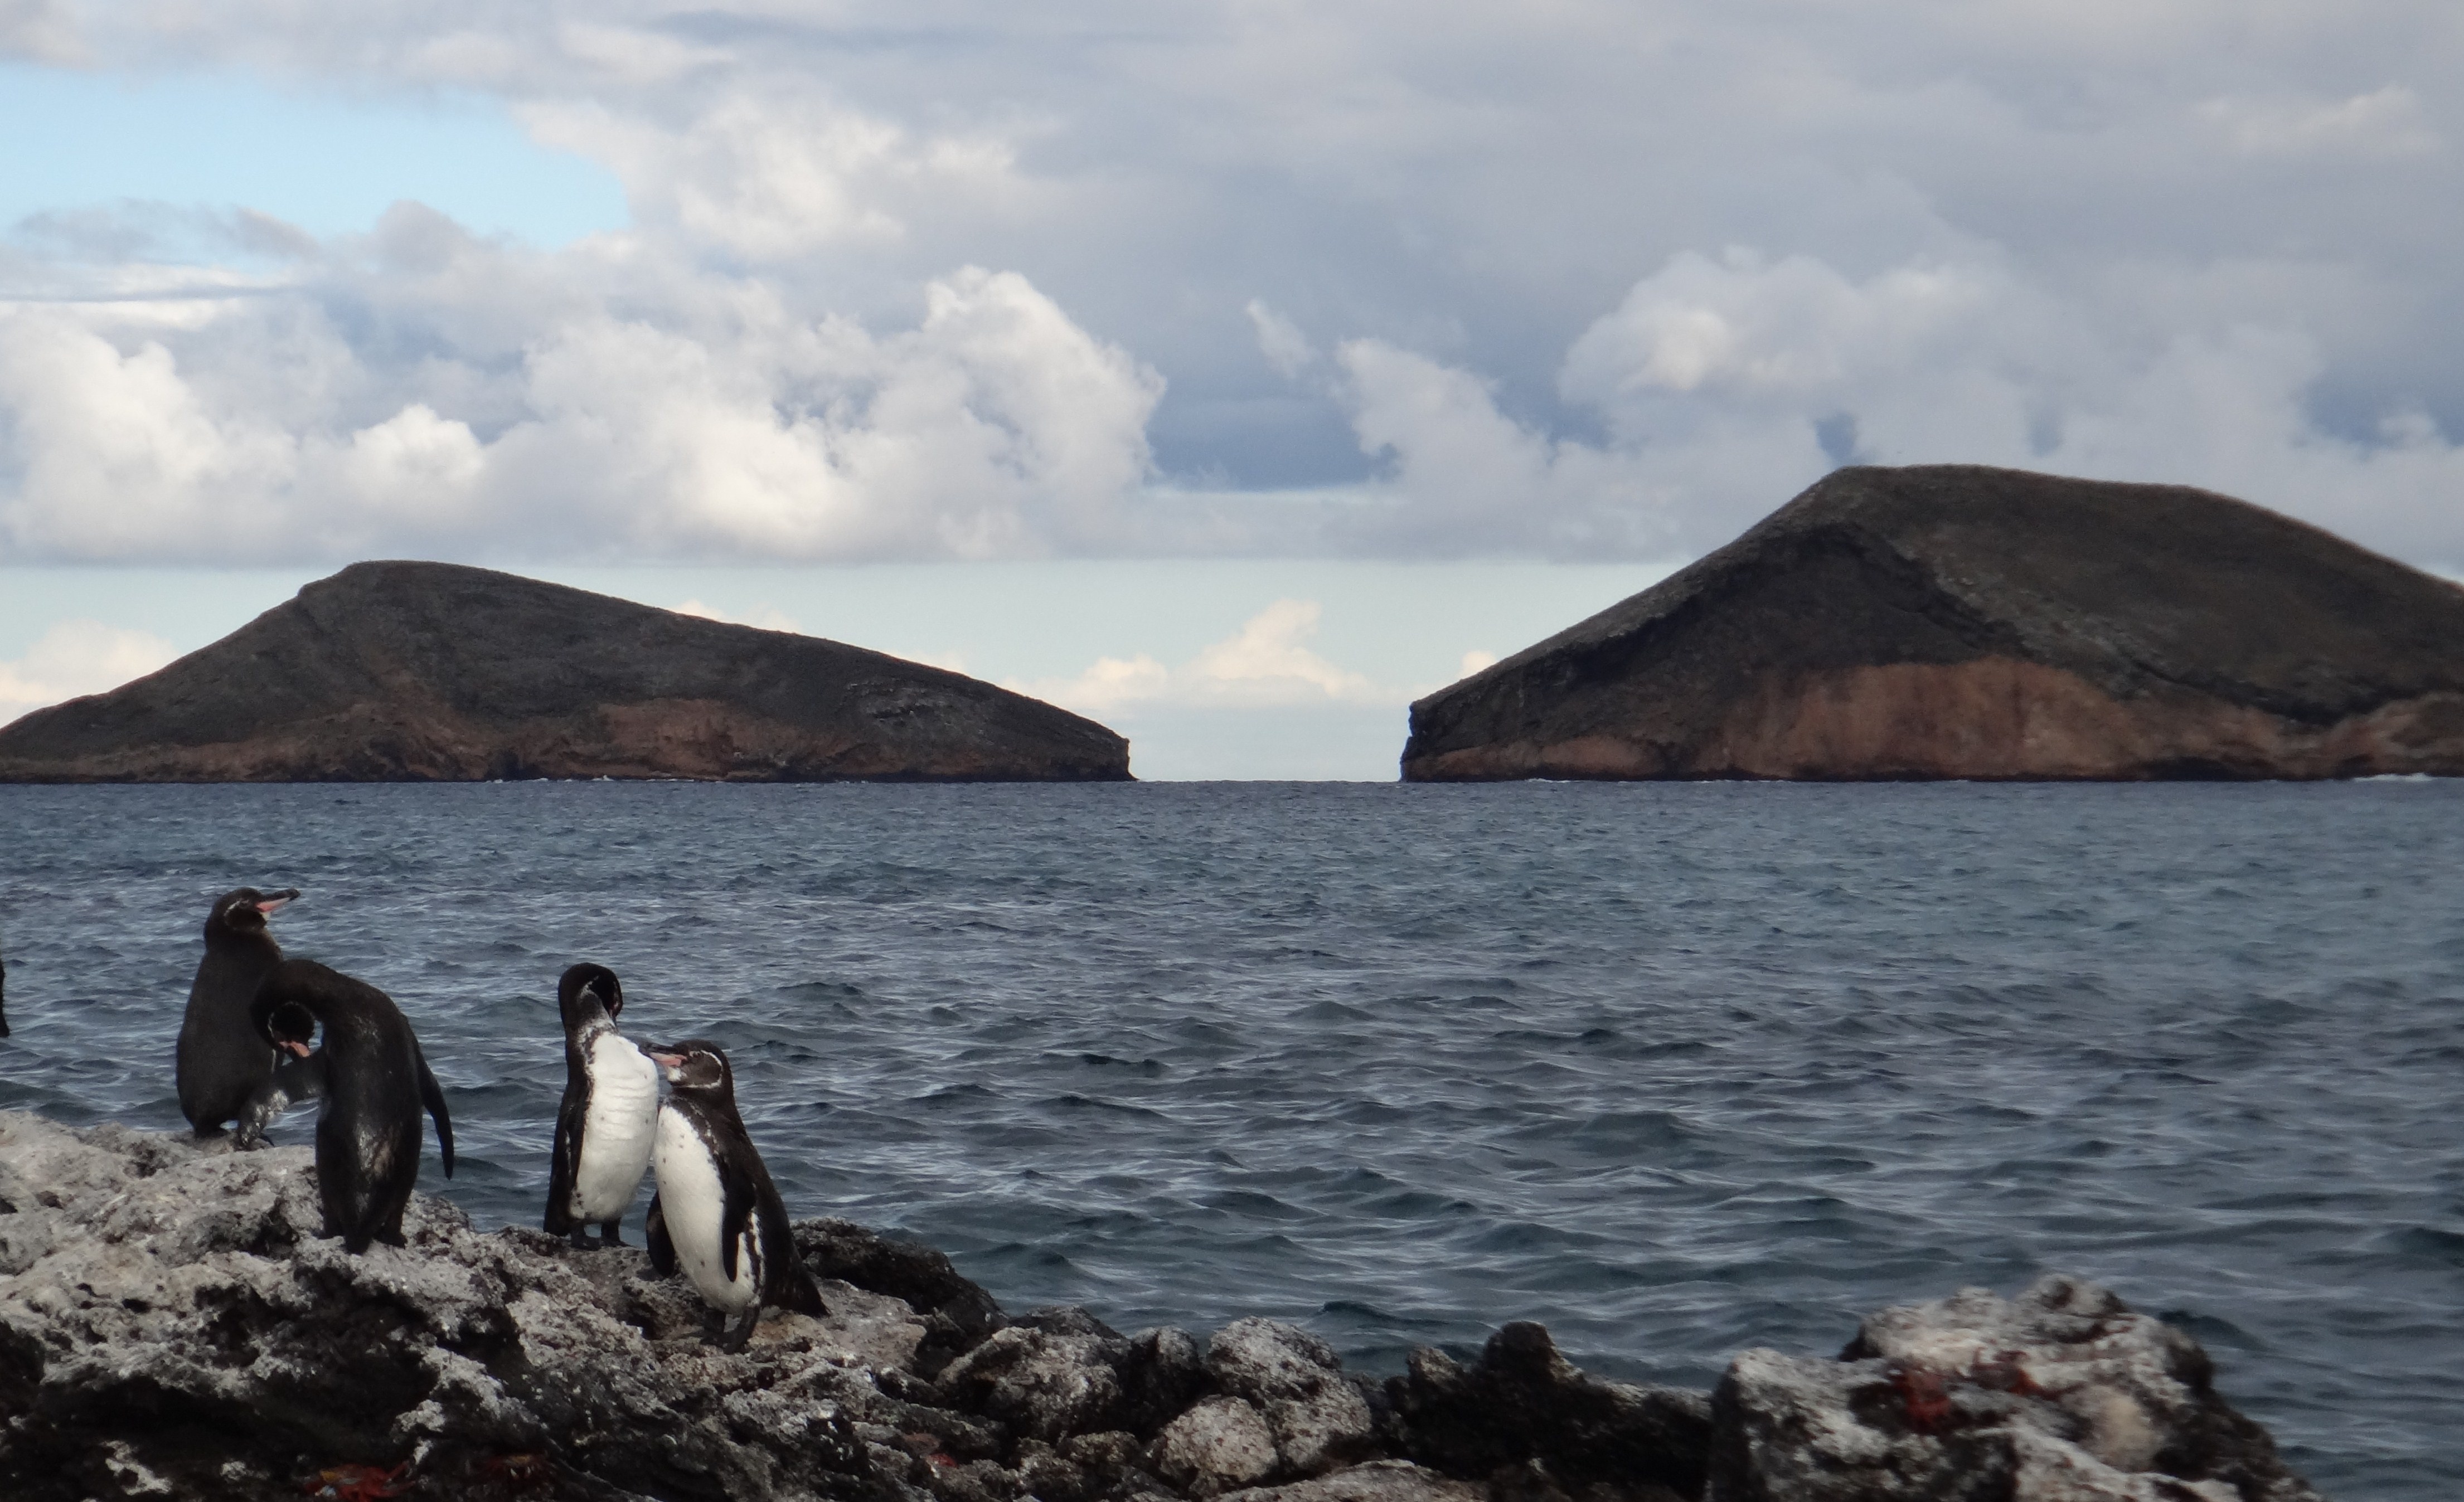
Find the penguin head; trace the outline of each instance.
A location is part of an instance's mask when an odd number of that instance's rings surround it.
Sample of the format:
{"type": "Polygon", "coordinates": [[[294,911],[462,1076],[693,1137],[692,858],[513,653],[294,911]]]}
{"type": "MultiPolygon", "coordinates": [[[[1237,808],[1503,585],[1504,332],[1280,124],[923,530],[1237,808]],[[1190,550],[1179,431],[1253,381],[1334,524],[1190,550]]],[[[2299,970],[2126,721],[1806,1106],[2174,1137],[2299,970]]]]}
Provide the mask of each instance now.
{"type": "Polygon", "coordinates": [[[286,1053],[304,1057],[308,1055],[317,1031],[317,1018],[306,1006],[296,1000],[284,1000],[275,1006],[267,1018],[264,1030],[277,1048],[286,1053]]]}
{"type": "Polygon", "coordinates": [[[217,898],[209,910],[205,931],[209,940],[220,935],[247,936],[263,933],[267,927],[267,917],[299,896],[298,888],[264,893],[255,888],[240,888],[217,898]]]}
{"type": "Polygon", "coordinates": [[[723,1051],[715,1043],[695,1039],[645,1051],[675,1092],[697,1095],[733,1101],[732,1069],[723,1051]]]}
{"type": "Polygon", "coordinates": [[[622,986],[613,970],[599,964],[585,963],[571,966],[561,977],[558,995],[561,1022],[568,1034],[601,1012],[611,1023],[620,1015],[624,1003],[622,986]]]}
{"type": "Polygon", "coordinates": [[[259,985],[250,1007],[251,1022],[266,1042],[286,1053],[305,1055],[305,1047],[327,1018],[364,1012],[373,1002],[390,1010],[391,1002],[366,985],[312,961],[291,958],[276,963],[259,985]]]}

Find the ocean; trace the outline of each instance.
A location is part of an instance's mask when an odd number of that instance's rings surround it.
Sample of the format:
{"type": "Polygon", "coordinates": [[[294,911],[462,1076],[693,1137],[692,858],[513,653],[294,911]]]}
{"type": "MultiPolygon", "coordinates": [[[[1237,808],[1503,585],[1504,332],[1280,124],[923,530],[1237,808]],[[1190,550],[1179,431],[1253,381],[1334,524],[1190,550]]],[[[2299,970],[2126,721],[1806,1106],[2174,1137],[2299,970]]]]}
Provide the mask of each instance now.
{"type": "MultiPolygon", "coordinates": [[[[1505,1319],[1540,1319],[1576,1363],[1606,1376],[1709,1387],[1740,1348],[1835,1353],[1864,1312],[1979,1284],[2010,1294],[2045,1269],[2081,1273],[2192,1331],[2217,1360],[2219,1384],[2328,1494],[2353,1502],[2453,1498],[2464,1448],[2464,784],[2403,781],[2331,785],[2020,786],[1151,784],[1085,787],[616,784],[0,789],[0,936],[13,1036],[0,1042],[0,1106],[177,1130],[172,1047],[209,899],[240,884],[304,889],[273,922],[283,945],[381,986],[409,1015],[451,1102],[462,1163],[449,1184],[429,1140],[423,1181],[486,1224],[538,1221],[562,1071],[555,979],[578,959],[616,969],[636,1039],[715,1038],[731,1052],[746,1121],[795,1216],[834,1215],[913,1232],[1012,1309],[1074,1301],[1122,1329],[1273,1315],[1319,1330],[1358,1368],[1390,1373],[1419,1343],[1468,1355],[1505,1319]]],[[[275,1135],[308,1141],[306,1110],[275,1135]]]]}

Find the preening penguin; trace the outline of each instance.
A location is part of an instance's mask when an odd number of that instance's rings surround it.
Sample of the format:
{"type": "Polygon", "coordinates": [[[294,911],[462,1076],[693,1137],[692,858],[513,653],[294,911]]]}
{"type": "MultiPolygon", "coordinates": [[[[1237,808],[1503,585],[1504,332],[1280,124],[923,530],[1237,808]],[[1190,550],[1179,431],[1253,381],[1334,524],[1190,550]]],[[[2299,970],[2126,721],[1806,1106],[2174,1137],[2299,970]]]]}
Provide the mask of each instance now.
{"type": "Polygon", "coordinates": [[[659,1068],[615,1028],[624,1003],[621,985],[613,971],[594,963],[569,967],[559,982],[559,1005],[564,1031],[567,1078],[555,1127],[550,1186],[543,1228],[551,1233],[567,1234],[576,1248],[623,1246],[620,1225],[650,1163],[659,1109],[659,1068]],[[597,1243],[585,1234],[590,1224],[604,1229],[597,1243]]]}
{"type": "Polygon", "coordinates": [[[239,1145],[261,1146],[263,1125],[287,1105],[309,1099],[321,1099],[314,1145],[325,1235],[341,1235],[348,1252],[363,1252],[373,1240],[402,1246],[401,1219],[417,1178],[423,1103],[434,1121],[446,1175],[453,1173],[453,1143],[447,1106],[407,1019],[381,990],[312,961],[285,960],[267,976],[251,1007],[252,1025],[268,1043],[294,1055],[252,1098],[240,1123],[239,1145]],[[307,1043],[321,1030],[321,1044],[312,1054],[307,1043]]]}
{"type": "Polygon", "coordinates": [[[253,1093],[274,1074],[276,1056],[251,1021],[250,1007],[262,980],[282,959],[282,952],[268,931],[267,917],[299,896],[297,889],[267,892],[242,887],[214,900],[204,926],[206,952],[192,983],[176,1050],[176,1087],[183,1112],[199,1138],[219,1136],[225,1123],[238,1118],[253,1093]]]}
{"type": "Polygon", "coordinates": [[[658,1188],[649,1230],[653,1267],[663,1273],[681,1266],[705,1299],[722,1314],[720,1348],[741,1351],[766,1305],[817,1316],[826,1312],[817,1286],[797,1254],[782,1203],[741,1121],[735,1100],[731,1067],[720,1048],[707,1041],[690,1040],[647,1052],[672,1088],[659,1113],[654,1159],[658,1188]]]}

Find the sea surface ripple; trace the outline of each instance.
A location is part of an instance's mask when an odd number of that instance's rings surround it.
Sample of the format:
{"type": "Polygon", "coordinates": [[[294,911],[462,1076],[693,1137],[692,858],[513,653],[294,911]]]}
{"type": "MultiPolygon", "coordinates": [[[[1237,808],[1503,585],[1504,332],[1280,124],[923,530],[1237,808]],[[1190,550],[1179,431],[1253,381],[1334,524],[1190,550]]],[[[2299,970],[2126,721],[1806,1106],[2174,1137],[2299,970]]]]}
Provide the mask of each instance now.
{"type": "Polygon", "coordinates": [[[904,1229],[944,1249],[1010,1308],[1080,1301],[1120,1328],[1275,1315],[1319,1329],[1355,1364],[1391,1372],[1417,1343],[1469,1354],[1504,1319],[1541,1319],[1578,1363],[1613,1376],[1708,1386],[1742,1347],[1835,1352],[1863,1312],[1979,1283],[2011,1293],[2043,1269],[2079,1272],[2190,1329],[2218,1359],[2220,1387],[2339,1498],[2447,1500],[2464,1469],[2464,785],[2383,782],[2326,786],[1125,785],[1072,787],[580,785],[0,788],[0,934],[13,1037],[0,1043],[0,1105],[174,1130],[171,1050],[209,899],[242,883],[305,889],[274,925],[285,947],[377,983],[410,1015],[452,1103],[463,1167],[448,1185],[429,1143],[423,1182],[489,1223],[538,1220],[562,1067],[553,985],[576,959],[617,969],[637,1039],[716,1038],[736,1060],[740,1102],[792,1210],[904,1229]]]}

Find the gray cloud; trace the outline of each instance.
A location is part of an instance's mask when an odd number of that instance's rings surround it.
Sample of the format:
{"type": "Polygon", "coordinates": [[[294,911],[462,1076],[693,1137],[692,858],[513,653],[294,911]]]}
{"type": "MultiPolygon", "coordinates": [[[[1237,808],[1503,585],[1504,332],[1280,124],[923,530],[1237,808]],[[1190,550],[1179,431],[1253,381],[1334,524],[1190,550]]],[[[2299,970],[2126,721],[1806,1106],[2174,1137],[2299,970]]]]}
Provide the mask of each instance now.
{"type": "Polygon", "coordinates": [[[222,248],[82,205],[17,239],[0,344],[0,552],[13,557],[318,557],[375,549],[473,555],[879,557],[1202,553],[1662,557],[1711,547],[1841,459],[1985,461],[2217,486],[2426,562],[2464,562],[2464,380],[2448,337],[2464,306],[2460,25],[2446,7],[2375,0],[2326,10],[2199,0],[1568,5],[1508,13],[1383,5],[998,8],[858,1],[823,7],[371,5],[337,29],[277,5],[0,10],[0,44],[130,69],[211,65],[362,91],[472,90],[502,98],[539,141],[601,160],[626,182],[633,228],[554,251],[486,241],[409,206],[363,236],[319,245],[228,216],[222,248]]]}

